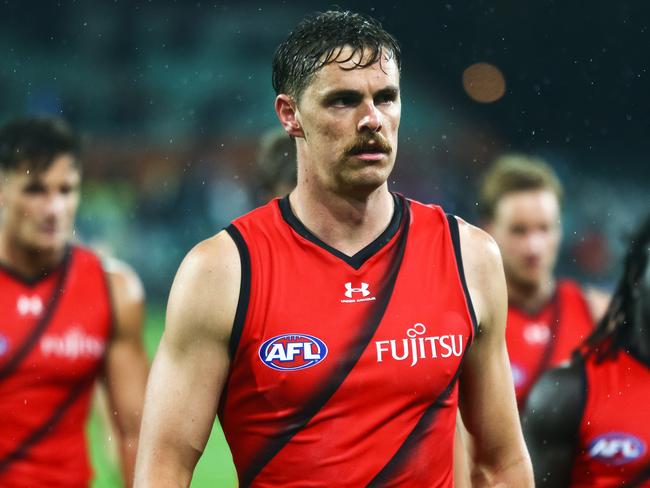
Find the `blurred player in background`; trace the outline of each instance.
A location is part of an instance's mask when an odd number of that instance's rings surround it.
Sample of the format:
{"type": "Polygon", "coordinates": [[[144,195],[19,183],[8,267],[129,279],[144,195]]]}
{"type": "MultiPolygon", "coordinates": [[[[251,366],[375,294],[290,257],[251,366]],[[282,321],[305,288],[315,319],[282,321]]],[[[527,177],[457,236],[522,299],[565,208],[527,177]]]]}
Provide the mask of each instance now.
{"type": "Polygon", "coordinates": [[[119,439],[125,485],[131,484],[147,371],[147,359],[141,341],[143,310],[143,290],[138,277],[124,264],[114,261],[104,265],[90,250],[73,243],[74,222],[80,194],[81,169],[79,140],[67,124],[56,117],[32,117],[12,121],[0,129],[0,433],[0,487],[88,487],[92,476],[86,444],[85,432],[93,388],[98,377],[106,385],[119,439]]]}
{"type": "Polygon", "coordinates": [[[597,328],[575,355],[570,365],[548,371],[532,390],[524,417],[524,429],[535,467],[536,487],[581,488],[650,487],[650,218],[648,218],[631,241],[624,264],[624,270],[607,312],[597,328]]]}
{"type": "Polygon", "coordinates": [[[282,198],[295,188],[297,175],[296,145],[293,139],[282,129],[273,129],[266,132],[261,138],[256,161],[254,185],[255,183],[255,200],[258,205],[264,204],[274,198],[282,198]]]}
{"type": "Polygon", "coordinates": [[[330,11],[305,18],[278,48],[273,64],[276,112],[286,132],[296,140],[298,183],[291,193],[235,220],[227,229],[194,247],[181,265],[170,294],[165,330],[149,380],[136,477],[136,487],[188,486],[217,414],[232,452],[241,486],[358,486],[453,487],[453,447],[457,406],[474,441],[475,486],[532,487],[532,472],[519,424],[504,338],[506,294],[503,272],[496,245],[486,233],[444,213],[440,207],[420,204],[389,191],[387,181],[395,161],[401,110],[399,45],[374,19],[349,12],[330,11]]]}
{"type": "Polygon", "coordinates": [[[603,313],[608,303],[608,295],[592,289],[584,289],[570,279],[556,279],[554,272],[561,240],[561,205],[563,190],[558,178],[550,166],[538,159],[522,155],[514,154],[501,157],[486,174],[481,191],[480,208],[486,229],[499,245],[504,265],[508,292],[508,311],[506,339],[519,408],[524,406],[529,390],[544,370],[568,359],[573,349],[593,331],[594,323],[603,313]]]}

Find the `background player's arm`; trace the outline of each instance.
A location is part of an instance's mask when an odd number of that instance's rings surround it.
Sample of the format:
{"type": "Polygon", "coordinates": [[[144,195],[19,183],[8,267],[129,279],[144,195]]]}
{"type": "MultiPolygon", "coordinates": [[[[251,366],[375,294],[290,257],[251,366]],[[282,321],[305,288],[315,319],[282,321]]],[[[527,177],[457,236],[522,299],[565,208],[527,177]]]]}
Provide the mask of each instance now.
{"type": "Polygon", "coordinates": [[[239,254],[233,241],[224,231],[199,245],[190,252],[181,265],[173,284],[168,305],[165,330],[152,369],[148,386],[136,471],[136,487],[189,486],[194,468],[208,440],[229,366],[228,343],[238,302],[241,273],[239,254]]]}
{"type": "Polygon", "coordinates": [[[512,379],[505,342],[505,325],[507,309],[507,298],[505,280],[498,247],[491,237],[479,229],[459,220],[461,249],[467,282],[478,319],[480,331],[466,357],[460,379],[460,411],[472,445],[472,486],[533,487],[532,469],[519,422],[512,379]]]}
{"type": "Polygon", "coordinates": [[[138,277],[128,266],[115,260],[109,260],[105,266],[110,286],[114,312],[114,330],[106,354],[104,382],[107,388],[112,422],[116,429],[124,481],[126,486],[130,486],[133,480],[135,461],[148,369],[148,362],[142,339],[142,328],[144,312],[144,295],[142,285],[138,277]]]}
{"type": "Polygon", "coordinates": [[[578,433],[583,413],[585,397],[585,387],[582,361],[578,361],[566,366],[547,371],[533,388],[528,399],[523,420],[524,433],[534,466],[536,487],[560,488],[569,486],[578,433]]]}

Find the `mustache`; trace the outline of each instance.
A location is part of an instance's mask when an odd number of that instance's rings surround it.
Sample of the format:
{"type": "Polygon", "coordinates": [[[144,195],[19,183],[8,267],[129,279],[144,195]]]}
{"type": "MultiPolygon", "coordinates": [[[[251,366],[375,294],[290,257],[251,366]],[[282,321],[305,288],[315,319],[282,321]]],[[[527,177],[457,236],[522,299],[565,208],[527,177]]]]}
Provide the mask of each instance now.
{"type": "Polygon", "coordinates": [[[361,136],[345,149],[345,154],[349,156],[358,154],[371,152],[372,153],[379,152],[389,154],[393,151],[391,144],[379,132],[372,135],[365,134],[361,136]]]}

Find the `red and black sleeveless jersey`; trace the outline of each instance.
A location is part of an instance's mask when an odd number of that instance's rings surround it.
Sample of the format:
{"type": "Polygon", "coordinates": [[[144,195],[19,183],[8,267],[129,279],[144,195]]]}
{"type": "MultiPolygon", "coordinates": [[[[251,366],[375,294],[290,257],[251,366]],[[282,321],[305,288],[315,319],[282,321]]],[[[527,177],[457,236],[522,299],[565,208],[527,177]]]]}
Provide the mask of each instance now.
{"type": "Polygon", "coordinates": [[[637,360],[631,355],[619,350],[615,355],[598,363],[593,355],[585,360],[586,397],[583,416],[578,435],[578,447],[572,473],[571,488],[611,488],[625,486],[650,488],[650,476],[646,475],[645,482],[640,482],[642,471],[650,472],[650,368],[637,360]]]}
{"type": "Polygon", "coordinates": [[[106,279],[99,259],[89,251],[79,247],[68,249],[62,264],[41,278],[30,282],[4,268],[0,269],[0,487],[77,487],[88,486],[91,475],[85,440],[85,430],[93,384],[103,360],[111,326],[112,314],[106,279]]]}
{"type": "Polygon", "coordinates": [[[390,487],[453,487],[453,448],[457,401],[457,380],[462,360],[475,332],[475,320],[462,270],[457,221],[435,206],[427,206],[395,195],[396,210],[387,231],[351,258],[326,245],[301,224],[292,212],[287,198],[274,201],[240,218],[227,229],[239,248],[242,264],[242,287],[231,343],[231,366],[218,415],[232,452],[241,486],[279,487],[383,486],[390,487]]]}
{"type": "Polygon", "coordinates": [[[534,314],[528,314],[510,303],[508,308],[506,340],[512,371],[518,405],[521,412],[531,388],[545,369],[556,366],[570,358],[572,353],[593,330],[594,324],[588,306],[578,285],[570,280],[559,280],[554,297],[540,310],[534,314]]]}

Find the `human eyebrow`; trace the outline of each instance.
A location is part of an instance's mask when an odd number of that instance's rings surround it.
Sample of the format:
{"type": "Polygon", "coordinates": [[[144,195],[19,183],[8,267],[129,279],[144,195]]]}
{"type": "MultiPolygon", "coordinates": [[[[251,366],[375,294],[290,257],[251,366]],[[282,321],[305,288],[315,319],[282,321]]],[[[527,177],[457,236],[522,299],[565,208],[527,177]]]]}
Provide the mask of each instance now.
{"type": "Polygon", "coordinates": [[[25,184],[23,188],[23,192],[30,194],[39,194],[45,192],[45,186],[40,180],[36,179],[31,179],[25,184]]]}
{"type": "Polygon", "coordinates": [[[352,105],[360,103],[363,97],[361,93],[357,91],[353,90],[347,90],[337,90],[327,93],[323,98],[323,102],[325,106],[344,105],[352,105]]]}

